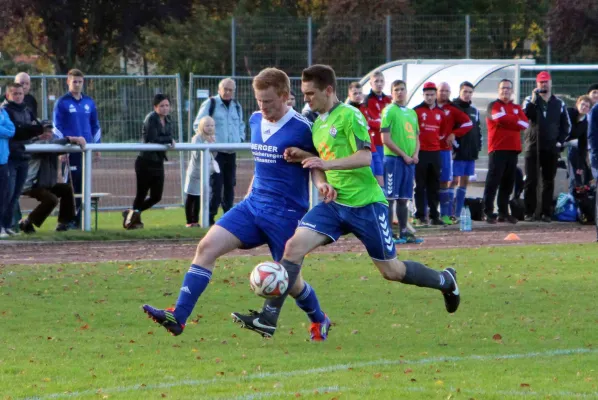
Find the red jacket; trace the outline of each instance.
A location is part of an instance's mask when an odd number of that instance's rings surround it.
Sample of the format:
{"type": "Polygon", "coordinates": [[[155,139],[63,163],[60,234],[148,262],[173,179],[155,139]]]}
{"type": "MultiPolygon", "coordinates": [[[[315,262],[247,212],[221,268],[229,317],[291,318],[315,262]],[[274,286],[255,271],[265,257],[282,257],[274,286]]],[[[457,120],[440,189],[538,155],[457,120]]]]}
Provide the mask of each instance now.
{"type": "Polygon", "coordinates": [[[470,119],[469,116],[457,107],[451,102],[439,107],[445,112],[445,118],[441,127],[440,150],[452,150],[452,143],[447,142],[447,138],[451,133],[455,135],[455,137],[461,137],[468,133],[473,128],[473,124],[470,119]]]}
{"type": "Polygon", "coordinates": [[[383,145],[380,132],[381,120],[381,114],[383,109],[392,102],[391,97],[383,94],[383,93],[379,96],[372,91],[366,98],[364,103],[367,109],[365,114],[369,128],[372,145],[381,146],[383,145]]]}
{"type": "Polygon", "coordinates": [[[426,103],[422,103],[414,108],[417,113],[419,125],[419,130],[420,150],[425,151],[439,151],[440,147],[441,127],[445,118],[445,114],[443,110],[436,106],[430,108],[426,103]]]}
{"type": "Polygon", "coordinates": [[[506,103],[498,99],[488,105],[486,118],[488,133],[488,153],[499,150],[514,151],[521,152],[521,130],[525,129],[529,126],[528,119],[520,105],[515,104],[512,102],[506,103]]]}

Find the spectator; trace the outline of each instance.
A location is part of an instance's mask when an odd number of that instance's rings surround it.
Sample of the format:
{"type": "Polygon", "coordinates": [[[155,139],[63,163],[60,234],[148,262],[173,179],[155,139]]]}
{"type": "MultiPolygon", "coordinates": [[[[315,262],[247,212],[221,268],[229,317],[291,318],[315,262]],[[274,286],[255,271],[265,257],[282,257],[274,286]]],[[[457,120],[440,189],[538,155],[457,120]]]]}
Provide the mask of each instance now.
{"type": "Polygon", "coordinates": [[[588,128],[587,115],[591,107],[592,101],[589,96],[585,95],[578,98],[575,107],[567,108],[571,125],[571,130],[569,135],[566,139],[566,147],[568,147],[568,152],[567,156],[568,160],[569,180],[569,191],[572,196],[575,192],[575,188],[584,185],[588,185],[592,178],[591,171],[587,162],[587,155],[588,141],[587,136],[588,128]]]}
{"type": "Polygon", "coordinates": [[[593,105],[594,104],[598,103],[598,83],[593,83],[595,84],[590,85],[587,92],[587,94],[590,98],[593,105]]]}
{"type": "Polygon", "coordinates": [[[486,120],[488,129],[488,152],[489,156],[488,169],[484,191],[484,211],[487,223],[494,224],[501,222],[517,223],[517,218],[509,214],[509,198],[512,192],[516,180],[518,155],[521,151],[521,131],[529,126],[527,118],[522,108],[512,102],[513,84],[509,79],[504,79],[499,82],[498,99],[488,104],[486,120]],[[498,190],[498,219],[494,212],[494,204],[498,190]]]}
{"type": "MultiPolygon", "coordinates": [[[[54,135],[58,140],[67,136],[76,137],[83,137],[87,143],[101,143],[101,133],[96,106],[92,98],[83,94],[84,82],[84,75],[79,69],[71,69],[67,74],[68,92],[56,101],[53,113],[54,135]]],[[[69,171],[63,172],[66,181],[71,177],[71,181],[75,194],[82,194],[82,153],[71,153],[65,158],[69,171]]],[[[81,227],[80,211],[81,201],[79,197],[76,201],[76,216],[71,223],[72,227],[81,227]]],[[[100,157],[100,152],[94,152],[95,157],[100,157]]]]}
{"type": "Polygon", "coordinates": [[[305,103],[305,104],[302,111],[302,115],[306,117],[309,121],[313,123],[317,118],[319,114],[319,113],[312,111],[308,103],[305,103]]]}
{"type": "MultiPolygon", "coordinates": [[[[590,159],[591,167],[594,179],[598,180],[598,103],[595,103],[588,114],[588,139],[590,159]]],[[[597,214],[595,220],[597,235],[597,243],[598,241],[598,216],[597,214]]],[[[596,210],[598,210],[598,196],[595,194],[596,204],[596,210]]]]}
{"type": "MultiPolygon", "coordinates": [[[[207,100],[201,105],[194,123],[194,128],[196,132],[200,121],[204,116],[210,116],[215,119],[216,129],[216,143],[242,143],[245,138],[245,126],[242,109],[239,103],[233,99],[235,91],[235,81],[230,78],[225,78],[219,84],[218,95],[207,100]]],[[[221,204],[225,214],[232,208],[234,201],[234,188],[236,184],[236,151],[226,150],[228,151],[219,151],[216,157],[221,173],[214,175],[210,205],[209,217],[210,225],[214,225],[214,219],[221,204]]]]}
{"type": "Polygon", "coordinates": [[[437,89],[435,84],[431,82],[426,82],[423,87],[424,101],[414,108],[418,116],[420,149],[419,160],[415,168],[415,193],[416,211],[415,215],[419,225],[427,225],[426,217],[427,211],[426,200],[429,207],[430,224],[443,226],[446,224],[440,219],[438,210],[439,200],[438,196],[440,180],[440,132],[445,114],[436,104],[437,89]]]}
{"type": "Polygon", "coordinates": [[[348,88],[348,97],[346,103],[358,109],[367,117],[365,113],[367,108],[363,102],[363,92],[362,85],[357,81],[355,82],[351,82],[348,88]]]}
{"type": "Polygon", "coordinates": [[[456,192],[454,214],[457,220],[460,216],[465,200],[469,177],[475,174],[475,163],[481,150],[482,140],[482,135],[480,125],[480,115],[478,109],[472,105],[472,98],[474,91],[474,87],[472,83],[466,81],[460,84],[459,98],[453,99],[453,104],[466,114],[467,114],[471,121],[473,126],[470,131],[460,137],[456,138],[456,143],[453,143],[453,178],[452,187],[456,192]]]}
{"type": "Polygon", "coordinates": [[[383,152],[383,145],[380,132],[381,116],[382,111],[386,106],[392,102],[391,98],[383,93],[385,83],[384,74],[380,71],[374,71],[370,77],[371,91],[365,99],[366,114],[371,140],[371,145],[372,159],[371,166],[373,173],[382,188],[384,185],[383,152]]]}
{"type": "MultiPolygon", "coordinates": [[[[37,111],[38,106],[36,100],[34,96],[30,94],[31,80],[29,75],[24,72],[20,72],[15,76],[14,83],[22,84],[21,85],[25,94],[24,98],[24,102],[33,114],[36,119],[38,114],[37,111]]],[[[6,96],[2,96],[1,100],[2,102],[6,100],[6,96]]]]}
{"type": "Polygon", "coordinates": [[[392,103],[382,111],[381,131],[384,148],[385,193],[391,212],[396,202],[396,209],[399,225],[399,237],[395,238],[395,243],[410,243],[417,244],[424,241],[407,230],[408,216],[408,201],[412,199],[413,193],[415,170],[415,166],[419,161],[419,127],[417,114],[414,110],[407,108],[407,96],[406,81],[396,80],[391,84],[392,103]]]}
{"type": "Polygon", "coordinates": [[[6,111],[2,108],[0,108],[0,238],[5,238],[10,236],[3,226],[4,217],[4,213],[8,211],[12,214],[12,210],[7,209],[8,201],[10,176],[8,164],[9,154],[9,140],[15,135],[15,127],[6,111]]]}
{"type": "Polygon", "coordinates": [[[15,127],[15,133],[9,144],[10,153],[8,163],[10,177],[8,189],[8,199],[3,217],[2,226],[7,233],[14,234],[12,229],[14,212],[23,188],[28,172],[28,164],[32,154],[25,152],[25,145],[30,143],[31,139],[40,135],[44,132],[44,128],[33,116],[31,111],[24,102],[24,92],[22,86],[17,83],[10,83],[7,89],[7,98],[2,106],[8,114],[15,127]]]}
{"type": "MultiPolygon", "coordinates": [[[[35,233],[34,225],[39,228],[60,202],[56,231],[67,231],[75,215],[75,201],[72,186],[66,183],[57,183],[58,169],[58,154],[52,153],[38,153],[33,155],[29,163],[28,176],[23,188],[23,195],[36,199],[41,203],[27,216],[18,223],[22,232],[29,234],[35,233]]],[[[56,144],[64,145],[73,144],[84,148],[86,143],[83,137],[67,137],[60,139],[52,139],[52,127],[48,125],[37,143],[56,144]]]]}
{"type": "Polygon", "coordinates": [[[296,98],[295,93],[291,90],[289,94],[289,97],[287,101],[287,105],[294,109],[295,109],[296,105],[296,98]]]}
{"type": "Polygon", "coordinates": [[[438,86],[437,101],[437,106],[446,114],[441,127],[440,150],[441,167],[439,197],[441,218],[445,224],[452,225],[456,220],[453,214],[454,190],[451,186],[453,179],[452,150],[455,139],[466,134],[472,129],[473,125],[467,114],[454,105],[450,100],[451,89],[448,83],[443,82],[438,86]]]}
{"type": "MultiPolygon", "coordinates": [[[[187,194],[185,204],[186,222],[186,227],[195,227],[199,226],[200,197],[201,189],[201,176],[200,151],[193,151],[187,169],[185,185],[185,193],[187,194]]],[[[200,120],[197,132],[192,139],[192,143],[214,143],[215,139],[215,123],[212,117],[206,116],[200,120]]],[[[214,173],[220,173],[219,167],[214,157],[215,152],[210,152],[210,175],[214,173]]]]}
{"type": "MultiPolygon", "coordinates": [[[[144,226],[141,220],[141,213],[158,203],[162,198],[164,183],[164,162],[167,158],[165,151],[141,151],[135,162],[135,170],[137,181],[137,190],[132,209],[123,211],[123,228],[128,229],[138,229],[144,226]],[[149,197],[146,197],[149,191],[149,197]]],[[[142,134],[143,143],[153,143],[174,146],[175,125],[170,116],[170,100],[168,96],[163,94],[155,94],[153,102],[154,110],[147,115],[143,123],[142,134]]]]}
{"type": "Polygon", "coordinates": [[[526,177],[524,192],[526,211],[525,221],[534,221],[538,214],[543,222],[552,222],[552,204],[554,188],[554,180],[556,175],[558,158],[564,142],[570,131],[571,126],[565,103],[553,95],[551,91],[551,75],[546,71],[542,71],[536,77],[536,88],[531,95],[526,98],[523,107],[529,120],[529,126],[525,131],[525,173],[526,177]],[[537,210],[537,196],[539,175],[542,179],[541,208],[537,210]]]}

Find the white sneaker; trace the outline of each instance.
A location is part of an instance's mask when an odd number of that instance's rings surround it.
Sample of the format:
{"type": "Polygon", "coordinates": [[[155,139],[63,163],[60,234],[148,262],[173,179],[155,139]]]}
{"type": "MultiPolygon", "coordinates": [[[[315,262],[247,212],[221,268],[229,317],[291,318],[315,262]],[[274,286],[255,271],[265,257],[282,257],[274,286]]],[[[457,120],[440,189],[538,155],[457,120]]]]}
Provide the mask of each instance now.
{"type": "Polygon", "coordinates": [[[8,235],[12,236],[16,236],[20,234],[16,232],[9,228],[7,229],[5,229],[5,231],[8,235]]]}
{"type": "Polygon", "coordinates": [[[0,231],[0,238],[4,239],[5,238],[9,238],[10,236],[10,234],[6,232],[6,231],[3,227],[0,231]]]}

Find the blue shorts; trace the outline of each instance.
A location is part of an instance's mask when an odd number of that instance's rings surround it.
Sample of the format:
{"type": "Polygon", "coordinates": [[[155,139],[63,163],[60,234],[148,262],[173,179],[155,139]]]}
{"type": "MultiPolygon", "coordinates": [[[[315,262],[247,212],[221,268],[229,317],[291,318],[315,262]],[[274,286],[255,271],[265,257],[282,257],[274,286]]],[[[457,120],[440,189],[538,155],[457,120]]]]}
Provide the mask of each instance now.
{"type": "Polygon", "coordinates": [[[471,176],[475,174],[475,161],[468,161],[455,160],[453,163],[453,175],[456,177],[467,176],[471,176]]]}
{"type": "Polygon", "coordinates": [[[403,199],[409,199],[413,198],[414,184],[415,164],[408,165],[401,157],[389,156],[384,156],[384,172],[385,170],[384,181],[385,185],[384,189],[386,198],[390,200],[403,199]]]}
{"type": "Polygon", "coordinates": [[[383,176],[384,174],[383,160],[384,158],[383,150],[383,146],[376,146],[376,152],[372,152],[371,168],[374,176],[383,176]]]}
{"type": "Polygon", "coordinates": [[[381,203],[374,203],[361,207],[349,207],[334,202],[330,203],[320,203],[310,210],[303,218],[299,224],[299,228],[306,228],[327,236],[335,242],[341,235],[352,233],[363,243],[370,257],[376,260],[384,261],[396,258],[396,251],[392,236],[391,222],[388,217],[388,205],[381,203]]]}
{"type": "Polygon", "coordinates": [[[273,260],[280,261],[283,255],[286,242],[292,237],[299,222],[304,213],[299,211],[291,212],[257,202],[245,199],[223,215],[215,224],[218,225],[230,232],[242,242],[242,249],[251,249],[266,244],[269,246],[273,260]]]}
{"type": "Polygon", "coordinates": [[[441,167],[440,182],[451,182],[453,179],[453,169],[452,150],[440,150],[441,167]]]}

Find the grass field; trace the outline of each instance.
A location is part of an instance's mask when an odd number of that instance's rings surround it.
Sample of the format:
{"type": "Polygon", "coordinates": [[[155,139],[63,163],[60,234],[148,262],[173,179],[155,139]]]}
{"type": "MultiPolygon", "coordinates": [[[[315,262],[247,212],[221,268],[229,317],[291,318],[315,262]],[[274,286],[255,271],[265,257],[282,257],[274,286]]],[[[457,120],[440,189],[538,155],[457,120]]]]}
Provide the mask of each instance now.
{"type": "Polygon", "coordinates": [[[327,343],[308,343],[306,316],[289,300],[274,338],[268,341],[231,323],[229,312],[259,307],[261,300],[248,291],[247,275],[259,259],[247,257],[224,258],[183,335],[174,339],[142,314],[139,307],[145,302],[162,307],[173,304],[189,261],[19,266],[0,266],[0,398],[80,399],[273,399],[298,398],[345,399],[452,399],[597,398],[598,335],[595,308],[596,246],[582,245],[491,248],[461,250],[421,251],[402,255],[403,260],[411,256],[438,268],[456,265],[463,299],[458,313],[447,315],[440,292],[383,281],[364,253],[308,256],[303,273],[316,290],[334,325],[327,343]]]}
{"type": "Polygon", "coordinates": [[[49,217],[40,228],[36,228],[37,232],[28,236],[23,234],[9,238],[13,240],[65,241],[70,240],[124,240],[157,239],[196,238],[202,237],[207,230],[199,228],[186,228],[185,212],[182,208],[153,209],[143,213],[142,219],[146,228],[137,230],[125,230],[122,226],[122,211],[102,212],[98,213],[98,230],[95,232],[95,214],[92,214],[92,232],[86,232],[75,230],[64,232],[55,232],[57,221],[56,217],[49,217]]]}

